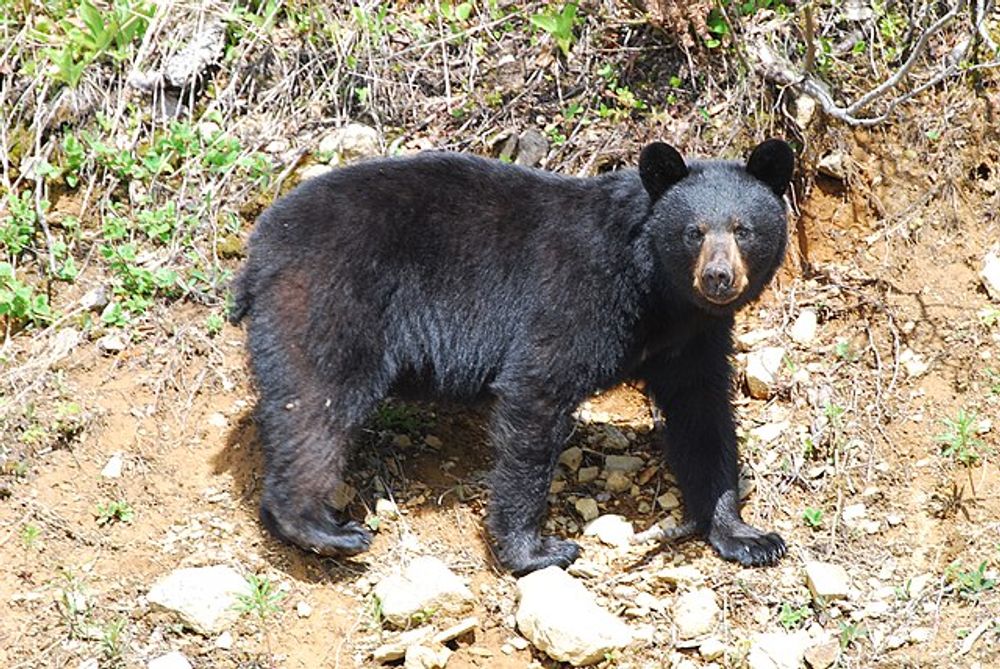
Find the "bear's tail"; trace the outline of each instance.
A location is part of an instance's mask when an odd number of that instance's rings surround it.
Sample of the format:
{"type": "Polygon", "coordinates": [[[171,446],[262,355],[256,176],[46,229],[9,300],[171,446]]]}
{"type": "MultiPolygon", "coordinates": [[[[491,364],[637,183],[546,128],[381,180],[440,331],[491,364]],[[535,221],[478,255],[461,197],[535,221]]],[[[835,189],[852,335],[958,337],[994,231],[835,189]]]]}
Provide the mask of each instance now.
{"type": "Polygon", "coordinates": [[[252,297],[249,286],[249,282],[248,272],[244,269],[231,284],[232,298],[232,302],[228,314],[228,321],[233,324],[238,324],[249,311],[252,303],[252,297]]]}

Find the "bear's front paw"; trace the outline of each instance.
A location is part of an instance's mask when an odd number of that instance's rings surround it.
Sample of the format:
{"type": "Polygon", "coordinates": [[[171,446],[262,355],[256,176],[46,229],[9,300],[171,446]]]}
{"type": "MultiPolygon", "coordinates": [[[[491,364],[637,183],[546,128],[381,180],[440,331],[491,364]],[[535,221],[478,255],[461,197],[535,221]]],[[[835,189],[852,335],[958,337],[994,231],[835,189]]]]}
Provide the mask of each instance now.
{"type": "Polygon", "coordinates": [[[766,533],[742,522],[717,524],[712,527],[708,535],[709,541],[724,559],[735,561],[745,566],[762,566],[774,564],[788,552],[784,541],[777,533],[766,533]]]}
{"type": "Polygon", "coordinates": [[[274,512],[263,502],[260,511],[261,520],[270,532],[278,538],[323,556],[348,556],[357,554],[368,550],[372,540],[371,532],[354,520],[342,521],[337,518],[334,512],[324,505],[321,509],[302,512],[292,515],[287,512],[274,512]]]}
{"type": "Polygon", "coordinates": [[[497,555],[501,564],[516,576],[521,576],[551,566],[566,568],[578,558],[581,552],[580,546],[574,542],[550,536],[535,536],[528,538],[519,538],[503,540],[497,555]]]}

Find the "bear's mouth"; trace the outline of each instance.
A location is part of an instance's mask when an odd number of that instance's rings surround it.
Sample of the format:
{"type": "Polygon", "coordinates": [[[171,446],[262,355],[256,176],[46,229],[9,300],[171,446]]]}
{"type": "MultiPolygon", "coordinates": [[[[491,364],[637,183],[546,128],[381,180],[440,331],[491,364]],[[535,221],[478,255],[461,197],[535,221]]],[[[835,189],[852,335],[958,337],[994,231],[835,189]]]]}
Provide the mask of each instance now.
{"type": "Polygon", "coordinates": [[[735,290],[737,291],[724,292],[726,293],[713,294],[702,292],[702,297],[707,301],[718,306],[724,306],[734,303],[741,295],[743,291],[735,290]]]}

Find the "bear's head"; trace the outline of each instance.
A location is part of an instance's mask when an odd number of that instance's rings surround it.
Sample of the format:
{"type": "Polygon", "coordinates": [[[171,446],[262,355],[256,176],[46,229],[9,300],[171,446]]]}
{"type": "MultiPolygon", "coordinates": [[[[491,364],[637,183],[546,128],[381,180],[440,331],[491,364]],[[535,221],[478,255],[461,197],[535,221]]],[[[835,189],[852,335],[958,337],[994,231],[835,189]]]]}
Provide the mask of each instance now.
{"type": "Polygon", "coordinates": [[[794,165],[794,154],[788,143],[771,138],[757,146],[745,164],[737,161],[693,161],[688,165],[675,148],[663,143],[652,143],[640,155],[639,174],[653,205],[646,229],[651,236],[660,282],[671,298],[681,297],[712,313],[731,313],[758,297],[782,262],[787,242],[787,220],[783,195],[790,181],[794,165]]]}

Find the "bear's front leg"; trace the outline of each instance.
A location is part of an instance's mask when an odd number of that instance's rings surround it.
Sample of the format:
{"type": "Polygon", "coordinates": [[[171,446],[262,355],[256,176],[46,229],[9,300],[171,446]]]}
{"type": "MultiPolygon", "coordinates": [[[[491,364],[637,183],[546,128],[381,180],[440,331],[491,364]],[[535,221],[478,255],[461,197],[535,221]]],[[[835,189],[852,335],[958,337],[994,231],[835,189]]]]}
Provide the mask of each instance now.
{"type": "Polygon", "coordinates": [[[569,432],[569,411],[553,402],[538,398],[513,398],[508,396],[499,398],[492,420],[492,437],[495,449],[495,465],[490,477],[491,495],[487,524],[496,545],[496,556],[500,564],[518,576],[553,565],[565,568],[579,556],[580,548],[576,543],[541,534],[541,526],[546,510],[547,497],[556,463],[569,432]]]}
{"type": "Polygon", "coordinates": [[[681,488],[688,520],[693,522],[697,531],[704,534],[722,557],[749,566],[772,565],[786,553],[786,545],[778,534],[761,531],[743,522],[739,508],[737,443],[731,403],[730,327],[721,325],[693,339],[680,353],[652,361],[644,371],[653,400],[664,414],[665,422],[663,429],[665,456],[681,488]]]}

